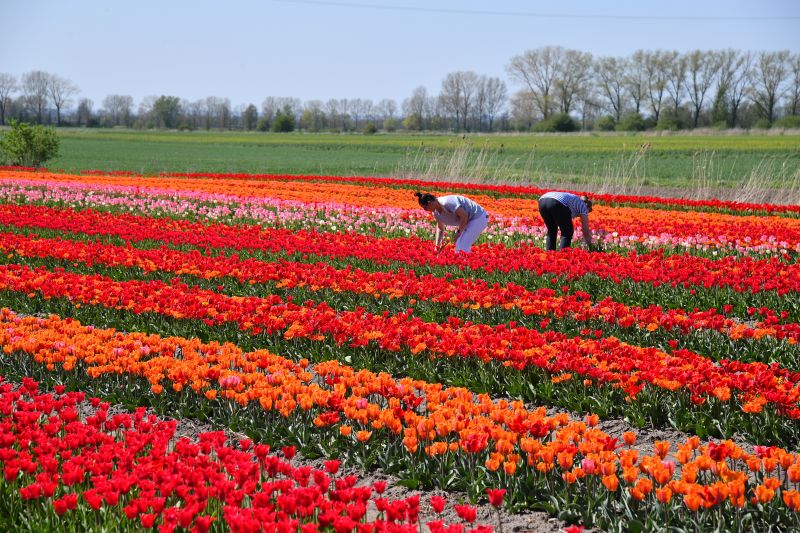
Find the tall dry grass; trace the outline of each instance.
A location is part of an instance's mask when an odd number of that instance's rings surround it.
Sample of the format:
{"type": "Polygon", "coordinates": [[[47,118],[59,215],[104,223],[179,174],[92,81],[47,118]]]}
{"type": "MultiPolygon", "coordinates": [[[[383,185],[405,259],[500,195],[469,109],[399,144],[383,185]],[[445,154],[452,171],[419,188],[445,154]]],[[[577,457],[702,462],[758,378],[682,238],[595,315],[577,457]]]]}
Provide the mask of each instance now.
{"type": "MultiPolygon", "coordinates": [[[[729,175],[723,175],[718,154],[712,151],[698,151],[693,155],[691,175],[686,179],[689,185],[681,187],[654,186],[648,172],[649,143],[644,142],[636,152],[620,154],[616,159],[606,161],[590,174],[554,175],[536,156],[535,148],[524,157],[509,158],[502,149],[466,142],[452,148],[422,147],[415,150],[409,150],[394,170],[393,177],[454,183],[521,184],[554,190],[565,189],[606,194],[641,195],[696,199],[715,199],[751,203],[800,204],[800,168],[787,157],[780,160],[765,156],[750,172],[744,181],[729,175]],[[721,187],[719,183],[734,183],[729,187],[721,187]]],[[[736,160],[728,167],[735,168],[736,160]]]]}

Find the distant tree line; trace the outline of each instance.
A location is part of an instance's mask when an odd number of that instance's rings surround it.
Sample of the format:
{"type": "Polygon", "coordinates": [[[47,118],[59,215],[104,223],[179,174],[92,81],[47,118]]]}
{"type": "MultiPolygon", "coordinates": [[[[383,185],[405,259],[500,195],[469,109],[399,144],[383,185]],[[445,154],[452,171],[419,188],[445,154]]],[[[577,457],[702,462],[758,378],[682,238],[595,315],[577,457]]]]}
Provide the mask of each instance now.
{"type": "Polygon", "coordinates": [[[66,126],[225,130],[371,132],[404,130],[461,132],[686,129],[701,127],[742,128],[779,126],[800,128],[800,53],[785,51],[695,50],[687,53],[659,50],[639,50],[627,57],[601,56],[556,46],[548,46],[527,51],[512,58],[506,66],[507,79],[517,90],[510,95],[506,81],[467,70],[447,73],[436,95],[420,85],[400,105],[393,99],[374,100],[359,98],[303,101],[293,97],[266,97],[259,107],[252,103],[233,107],[229,98],[212,96],[194,101],[166,95],[145,97],[136,107],[130,95],[108,94],[97,107],[91,99],[79,97],[79,87],[61,76],[41,71],[26,72],[19,77],[0,72],[0,125],[11,119],[32,123],[66,126]]]}

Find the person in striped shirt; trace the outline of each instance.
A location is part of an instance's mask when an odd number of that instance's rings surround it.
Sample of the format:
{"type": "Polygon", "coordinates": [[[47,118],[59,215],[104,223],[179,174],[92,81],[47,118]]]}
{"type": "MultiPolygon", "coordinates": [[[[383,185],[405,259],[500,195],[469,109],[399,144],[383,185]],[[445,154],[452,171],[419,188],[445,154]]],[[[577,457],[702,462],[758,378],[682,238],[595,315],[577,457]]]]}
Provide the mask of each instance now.
{"type": "Polygon", "coordinates": [[[436,197],[428,193],[415,192],[419,205],[428,212],[432,213],[437,223],[435,238],[435,243],[438,253],[443,247],[443,243],[446,227],[456,227],[455,238],[455,252],[461,252],[470,253],[472,245],[486,228],[488,224],[488,214],[481,206],[472,200],[460,195],[449,195],[436,197]]]}
{"type": "Polygon", "coordinates": [[[538,202],[540,214],[547,228],[546,250],[556,250],[556,240],[560,229],[561,237],[558,249],[570,248],[574,232],[573,219],[579,217],[581,221],[583,238],[590,250],[594,249],[591,230],[589,226],[589,214],[592,210],[592,201],[585,196],[580,196],[566,192],[553,191],[545,194],[540,197],[538,202]]]}

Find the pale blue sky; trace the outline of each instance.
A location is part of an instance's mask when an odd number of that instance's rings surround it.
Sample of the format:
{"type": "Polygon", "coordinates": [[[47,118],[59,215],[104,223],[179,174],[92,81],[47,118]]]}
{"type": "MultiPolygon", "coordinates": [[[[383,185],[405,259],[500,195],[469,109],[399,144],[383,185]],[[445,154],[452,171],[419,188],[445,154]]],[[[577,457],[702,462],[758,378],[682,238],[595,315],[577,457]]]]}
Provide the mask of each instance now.
{"type": "Polygon", "coordinates": [[[0,71],[18,76],[30,70],[44,70],[68,78],[80,88],[80,96],[91,98],[98,108],[105,96],[112,93],[133,95],[136,106],[146,95],[173,95],[193,101],[208,96],[229,97],[234,107],[251,102],[259,106],[265,96],[294,96],[304,100],[338,98],[394,98],[399,104],[420,84],[435,94],[448,71],[469,70],[506,80],[512,93],[519,88],[509,81],[504,68],[513,56],[541,46],[558,45],[602,55],[628,55],[639,48],[679,50],[733,48],[756,51],[788,49],[800,53],[800,0],[712,0],[616,1],[564,0],[557,2],[510,0],[250,0],[140,0],[122,3],[111,0],[0,0],[0,71]]]}

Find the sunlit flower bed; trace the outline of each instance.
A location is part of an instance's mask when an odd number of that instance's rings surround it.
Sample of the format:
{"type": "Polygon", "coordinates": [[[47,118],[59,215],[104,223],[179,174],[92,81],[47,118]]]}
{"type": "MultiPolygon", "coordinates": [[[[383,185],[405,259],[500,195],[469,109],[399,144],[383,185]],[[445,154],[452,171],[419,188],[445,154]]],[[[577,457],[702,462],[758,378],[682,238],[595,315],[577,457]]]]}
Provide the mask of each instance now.
{"type": "Polygon", "coordinates": [[[685,530],[724,529],[735,519],[747,530],[799,526],[800,341],[800,221],[792,209],[603,196],[590,219],[607,251],[545,253],[533,189],[453,185],[487,207],[492,222],[471,255],[433,249],[431,219],[415,205],[409,187],[440,185],[359,178],[268,176],[167,176],[143,178],[125,173],[73,175],[21,169],[0,170],[0,374],[23,386],[0,386],[1,522],[24,528],[35,521],[46,530],[154,527],[246,531],[418,531],[422,504],[430,531],[486,531],[503,523],[475,526],[475,504],[504,507],[506,513],[542,509],[569,523],[604,529],[655,530],[673,525],[685,530]],[[453,491],[457,521],[437,515],[445,501],[438,497],[384,499],[382,489],[339,474],[339,463],[366,473],[377,466],[407,487],[453,491]],[[250,440],[233,445],[220,433],[176,441],[174,427],[142,413],[105,416],[110,404],[149,408],[164,416],[202,419],[247,434],[250,440]],[[643,445],[638,431],[683,430],[680,437],[643,445]],[[300,470],[285,460],[296,451],[327,466],[300,470]],[[600,429],[607,420],[625,423],[626,431],[616,434],[600,429]],[[77,407],[86,395],[98,396],[89,412],[77,407]],[[124,458],[102,468],[102,453],[124,458]]]}

